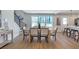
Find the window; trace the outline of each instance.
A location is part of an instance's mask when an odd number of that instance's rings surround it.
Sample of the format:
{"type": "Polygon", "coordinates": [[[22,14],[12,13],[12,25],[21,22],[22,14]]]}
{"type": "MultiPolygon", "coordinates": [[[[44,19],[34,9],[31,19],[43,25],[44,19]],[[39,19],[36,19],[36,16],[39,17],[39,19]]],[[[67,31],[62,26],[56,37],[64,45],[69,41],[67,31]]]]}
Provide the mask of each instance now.
{"type": "Polygon", "coordinates": [[[33,27],[37,26],[37,28],[39,23],[41,27],[52,27],[53,25],[53,17],[51,16],[32,16],[32,27],[33,27]]]}
{"type": "Polygon", "coordinates": [[[46,19],[46,27],[52,27],[53,23],[53,21],[52,16],[47,16],[46,19]]]}
{"type": "Polygon", "coordinates": [[[39,16],[40,18],[39,17],[41,27],[45,27],[45,16],[39,16]]]}
{"type": "Polygon", "coordinates": [[[67,18],[65,16],[63,19],[63,25],[67,25],[67,18]]]}
{"type": "Polygon", "coordinates": [[[34,16],[33,18],[32,16],[32,27],[38,27],[38,17],[34,16]]]}

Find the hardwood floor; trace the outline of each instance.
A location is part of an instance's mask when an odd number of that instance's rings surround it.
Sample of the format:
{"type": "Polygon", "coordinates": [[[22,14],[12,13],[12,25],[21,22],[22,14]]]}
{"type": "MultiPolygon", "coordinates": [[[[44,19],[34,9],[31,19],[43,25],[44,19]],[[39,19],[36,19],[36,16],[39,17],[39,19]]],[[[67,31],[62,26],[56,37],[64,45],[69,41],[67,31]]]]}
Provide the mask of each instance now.
{"type": "MultiPolygon", "coordinates": [[[[75,39],[69,38],[65,35],[64,35],[61,33],[57,33],[57,40],[55,42],[54,38],[50,37],[52,38],[50,38],[48,43],[45,42],[45,40],[42,40],[41,44],[39,41],[38,43],[35,37],[35,39],[31,44],[28,39],[27,37],[27,39],[23,41],[22,36],[22,35],[18,37],[18,39],[13,43],[9,44],[2,48],[5,49],[75,49],[79,48],[79,41],[78,43],[75,41],[73,40],[75,39]]],[[[42,39],[43,39],[43,38],[42,37],[42,39]]]]}

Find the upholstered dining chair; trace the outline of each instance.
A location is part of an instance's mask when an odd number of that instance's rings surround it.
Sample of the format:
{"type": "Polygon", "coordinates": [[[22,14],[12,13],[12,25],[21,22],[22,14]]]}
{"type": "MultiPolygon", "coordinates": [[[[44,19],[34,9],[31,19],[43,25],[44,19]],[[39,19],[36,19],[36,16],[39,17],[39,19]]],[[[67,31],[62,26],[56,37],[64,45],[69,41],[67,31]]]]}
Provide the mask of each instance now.
{"type": "Polygon", "coordinates": [[[51,31],[51,37],[52,35],[55,39],[56,42],[56,37],[58,29],[58,27],[56,27],[53,31],[52,33],[51,31]]]}
{"type": "Polygon", "coordinates": [[[30,28],[30,41],[31,43],[33,41],[33,37],[37,37],[38,39],[38,28],[30,28]]]}
{"type": "Polygon", "coordinates": [[[41,37],[45,37],[46,42],[48,43],[48,41],[49,29],[47,28],[41,28],[41,37]]]}
{"type": "Polygon", "coordinates": [[[29,36],[29,29],[26,25],[26,23],[22,29],[23,31],[23,40],[27,39],[27,36],[29,36]]]}
{"type": "Polygon", "coordinates": [[[27,39],[27,37],[29,34],[29,30],[23,30],[23,40],[27,39]]]}

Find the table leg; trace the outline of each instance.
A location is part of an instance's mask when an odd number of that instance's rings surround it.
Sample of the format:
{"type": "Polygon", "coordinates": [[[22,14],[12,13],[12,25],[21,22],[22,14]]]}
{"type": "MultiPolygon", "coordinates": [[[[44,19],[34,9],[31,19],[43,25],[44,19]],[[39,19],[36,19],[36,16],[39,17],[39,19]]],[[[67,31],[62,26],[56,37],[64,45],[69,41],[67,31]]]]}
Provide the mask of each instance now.
{"type": "Polygon", "coordinates": [[[39,42],[41,42],[41,36],[39,34],[38,37],[39,42]]]}

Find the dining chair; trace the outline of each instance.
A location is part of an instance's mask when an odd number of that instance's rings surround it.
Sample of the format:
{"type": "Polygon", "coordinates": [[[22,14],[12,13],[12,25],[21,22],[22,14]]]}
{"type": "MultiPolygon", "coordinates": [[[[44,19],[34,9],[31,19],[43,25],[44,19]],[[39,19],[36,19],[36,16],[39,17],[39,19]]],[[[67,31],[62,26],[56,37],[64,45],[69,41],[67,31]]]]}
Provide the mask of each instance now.
{"type": "Polygon", "coordinates": [[[29,34],[29,30],[23,30],[23,40],[27,39],[27,37],[29,34]]]}
{"type": "Polygon", "coordinates": [[[38,28],[30,28],[30,42],[32,42],[34,37],[37,37],[38,39],[38,28]]]}
{"type": "Polygon", "coordinates": [[[46,42],[48,43],[48,41],[49,29],[47,28],[41,28],[41,37],[45,37],[46,42]]]}
{"type": "Polygon", "coordinates": [[[51,37],[52,35],[55,39],[56,42],[56,38],[58,29],[57,26],[51,34],[51,37]]]}

